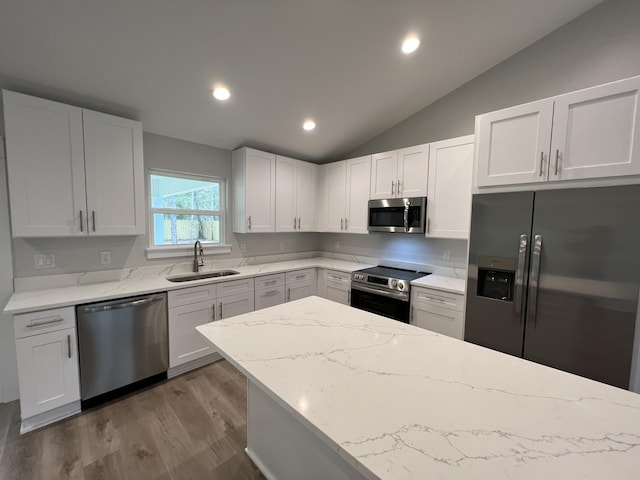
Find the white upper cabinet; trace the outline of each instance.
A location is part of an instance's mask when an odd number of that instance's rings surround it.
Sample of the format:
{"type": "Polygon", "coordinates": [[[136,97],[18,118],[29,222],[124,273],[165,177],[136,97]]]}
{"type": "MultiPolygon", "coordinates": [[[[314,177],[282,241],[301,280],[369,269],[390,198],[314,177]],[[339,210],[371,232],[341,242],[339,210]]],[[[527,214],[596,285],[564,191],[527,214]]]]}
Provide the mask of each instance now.
{"type": "Polygon", "coordinates": [[[367,233],[368,213],[368,205],[371,168],[371,155],[332,163],[323,166],[324,174],[324,187],[326,191],[326,219],[325,231],[348,233],[367,233]]]}
{"type": "Polygon", "coordinates": [[[429,179],[427,207],[427,237],[458,238],[468,238],[469,234],[471,207],[471,196],[474,144],[474,135],[461,137],[430,143],[429,164],[429,179]]]}
{"type": "Polygon", "coordinates": [[[616,82],[560,96],[555,98],[549,173],[549,180],[563,180],[640,174],[640,76],[630,79],[616,82]]]}
{"type": "Polygon", "coordinates": [[[313,231],[316,223],[316,175],[317,165],[281,156],[276,156],[276,231],[284,232],[293,231],[313,231]]]}
{"type": "Polygon", "coordinates": [[[481,115],[476,118],[477,163],[476,184],[480,187],[613,177],[640,174],[640,76],[623,80],[535,102],[481,115]]]}
{"type": "Polygon", "coordinates": [[[233,175],[233,193],[234,201],[233,232],[238,233],[258,233],[275,231],[275,199],[276,174],[275,155],[248,148],[242,148],[234,151],[232,155],[233,175]]]}
{"type": "Polygon", "coordinates": [[[145,221],[144,174],[143,159],[142,126],[140,122],[91,111],[83,110],[83,119],[85,162],[85,172],[87,192],[87,213],[90,219],[89,232],[104,235],[118,235],[143,234],[145,221]]]}
{"type": "Polygon", "coordinates": [[[371,174],[370,199],[378,199],[412,197],[427,196],[427,181],[429,154],[429,144],[424,144],[393,151],[379,153],[371,156],[371,174]]]}
{"type": "Polygon", "coordinates": [[[553,100],[542,100],[481,115],[476,118],[477,158],[477,187],[523,183],[543,182],[547,180],[550,140],[553,112],[553,100]]]}
{"type": "Polygon", "coordinates": [[[16,237],[84,236],[89,235],[135,235],[144,233],[145,224],[142,140],[142,124],[138,122],[102,114],[47,100],[7,91],[3,91],[8,177],[11,211],[12,234],[16,237]]]}

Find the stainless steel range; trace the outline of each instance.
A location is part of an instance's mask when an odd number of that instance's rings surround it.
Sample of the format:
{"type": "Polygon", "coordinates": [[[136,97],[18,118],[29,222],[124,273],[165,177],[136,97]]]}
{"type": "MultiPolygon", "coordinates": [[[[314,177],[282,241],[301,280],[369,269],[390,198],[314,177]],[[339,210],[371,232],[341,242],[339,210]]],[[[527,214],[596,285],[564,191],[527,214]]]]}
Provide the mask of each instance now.
{"type": "Polygon", "coordinates": [[[403,322],[409,324],[410,314],[410,282],[430,273],[380,266],[370,268],[354,271],[351,277],[351,306],[403,322]]]}

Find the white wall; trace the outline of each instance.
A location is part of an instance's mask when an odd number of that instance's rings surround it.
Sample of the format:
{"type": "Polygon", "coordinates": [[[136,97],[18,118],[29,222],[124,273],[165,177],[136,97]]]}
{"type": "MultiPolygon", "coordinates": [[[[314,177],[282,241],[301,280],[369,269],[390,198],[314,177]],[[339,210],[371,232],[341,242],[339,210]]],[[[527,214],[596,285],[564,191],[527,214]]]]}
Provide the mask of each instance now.
{"type": "MultiPolygon", "coordinates": [[[[4,143],[0,136],[0,311],[3,309],[13,292],[13,279],[10,230],[6,176],[6,168],[4,156],[4,143]]],[[[0,403],[7,402],[18,398],[18,385],[12,316],[0,314],[0,403]]]]}

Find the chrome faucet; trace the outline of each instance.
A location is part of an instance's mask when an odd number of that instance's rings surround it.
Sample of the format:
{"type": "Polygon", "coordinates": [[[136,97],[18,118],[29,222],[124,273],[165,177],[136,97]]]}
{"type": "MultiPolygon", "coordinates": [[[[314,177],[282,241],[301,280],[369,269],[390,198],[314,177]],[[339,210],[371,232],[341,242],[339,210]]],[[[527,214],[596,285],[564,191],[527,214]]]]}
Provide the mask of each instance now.
{"type": "Polygon", "coordinates": [[[201,244],[198,239],[194,244],[194,249],[193,272],[199,272],[200,267],[204,267],[203,249],[201,244]],[[201,256],[198,258],[198,254],[201,256]]]}

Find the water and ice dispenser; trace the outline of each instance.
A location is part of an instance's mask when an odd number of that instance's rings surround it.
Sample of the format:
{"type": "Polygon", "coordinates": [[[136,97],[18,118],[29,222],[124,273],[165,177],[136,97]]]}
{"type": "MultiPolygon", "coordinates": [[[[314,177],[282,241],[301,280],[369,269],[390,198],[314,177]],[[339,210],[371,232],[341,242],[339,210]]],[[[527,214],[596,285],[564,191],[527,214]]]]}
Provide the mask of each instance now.
{"type": "Polygon", "coordinates": [[[516,259],[517,258],[485,256],[478,256],[478,273],[477,296],[510,302],[514,302],[516,259]]]}

